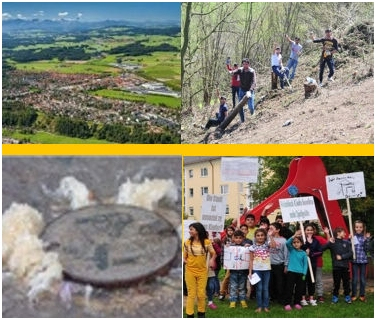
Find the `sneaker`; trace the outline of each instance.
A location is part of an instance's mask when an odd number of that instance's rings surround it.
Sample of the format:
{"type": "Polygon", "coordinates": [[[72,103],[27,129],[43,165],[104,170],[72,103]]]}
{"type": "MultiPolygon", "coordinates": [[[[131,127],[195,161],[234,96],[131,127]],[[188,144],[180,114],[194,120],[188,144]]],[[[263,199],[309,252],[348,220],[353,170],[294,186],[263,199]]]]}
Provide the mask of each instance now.
{"type": "Polygon", "coordinates": [[[289,311],[293,310],[292,309],[290,305],[286,305],[285,307],[284,305],[284,310],[289,311]]]}
{"type": "Polygon", "coordinates": [[[357,297],[356,296],[352,296],[351,299],[352,301],[356,301],[357,299],[357,297]]]}
{"type": "Polygon", "coordinates": [[[235,308],[236,306],[236,302],[230,302],[230,306],[228,307],[232,308],[235,308]]]}
{"type": "Polygon", "coordinates": [[[217,309],[217,306],[213,303],[209,304],[208,305],[209,308],[215,310],[213,309],[217,309]]]}
{"type": "Polygon", "coordinates": [[[323,87],[323,83],[321,81],[319,84],[320,87],[323,87]]]}
{"type": "Polygon", "coordinates": [[[300,301],[300,304],[303,306],[308,306],[308,304],[306,300],[304,299],[300,301]]]}
{"type": "Polygon", "coordinates": [[[328,81],[334,82],[334,79],[332,77],[328,77],[328,81]]]}
{"type": "Polygon", "coordinates": [[[320,303],[324,303],[324,299],[323,296],[319,296],[318,299],[318,300],[320,303]]]}
{"type": "Polygon", "coordinates": [[[338,297],[337,296],[333,296],[332,299],[332,303],[336,304],[337,302],[338,304],[338,297]]]}
{"type": "Polygon", "coordinates": [[[309,302],[310,305],[313,306],[317,306],[317,304],[316,300],[312,299],[310,299],[309,302]]]}
{"type": "Polygon", "coordinates": [[[352,303],[351,298],[348,294],[346,297],[345,295],[345,301],[347,304],[351,304],[352,303]]]}
{"type": "Polygon", "coordinates": [[[225,295],[221,294],[220,294],[218,298],[220,301],[224,301],[225,299],[225,295]]]}
{"type": "Polygon", "coordinates": [[[294,308],[298,310],[302,309],[302,306],[298,304],[296,304],[295,303],[294,308]]]}
{"type": "Polygon", "coordinates": [[[248,308],[248,306],[245,300],[242,300],[240,301],[242,308],[248,308]]]}
{"type": "Polygon", "coordinates": [[[366,302],[366,300],[365,296],[360,296],[359,299],[360,301],[365,302],[366,302]]]}

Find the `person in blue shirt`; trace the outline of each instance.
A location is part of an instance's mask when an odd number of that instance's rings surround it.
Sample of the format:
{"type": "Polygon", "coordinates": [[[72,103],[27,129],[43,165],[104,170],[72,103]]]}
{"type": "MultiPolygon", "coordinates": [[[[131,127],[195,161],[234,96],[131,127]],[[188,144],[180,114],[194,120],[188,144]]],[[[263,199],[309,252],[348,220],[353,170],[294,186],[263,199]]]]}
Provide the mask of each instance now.
{"type": "Polygon", "coordinates": [[[210,118],[204,128],[206,130],[213,126],[217,126],[221,124],[224,120],[228,114],[228,107],[226,103],[226,98],[223,96],[221,96],[220,99],[220,103],[219,110],[216,114],[216,118],[214,119],[210,118]]]}
{"type": "Polygon", "coordinates": [[[286,38],[291,44],[291,51],[289,59],[287,65],[287,67],[290,71],[289,79],[290,81],[294,79],[295,74],[298,63],[299,55],[301,54],[302,50],[302,46],[300,43],[300,38],[296,37],[293,41],[286,33],[286,38]]]}
{"type": "Polygon", "coordinates": [[[299,304],[302,297],[305,292],[305,278],[308,268],[308,261],[306,252],[302,248],[304,242],[302,237],[295,234],[286,241],[286,245],[289,252],[289,260],[287,269],[286,280],[286,287],[284,305],[284,309],[287,311],[292,311],[291,302],[293,298],[294,307],[299,310],[303,307],[299,304]]]}

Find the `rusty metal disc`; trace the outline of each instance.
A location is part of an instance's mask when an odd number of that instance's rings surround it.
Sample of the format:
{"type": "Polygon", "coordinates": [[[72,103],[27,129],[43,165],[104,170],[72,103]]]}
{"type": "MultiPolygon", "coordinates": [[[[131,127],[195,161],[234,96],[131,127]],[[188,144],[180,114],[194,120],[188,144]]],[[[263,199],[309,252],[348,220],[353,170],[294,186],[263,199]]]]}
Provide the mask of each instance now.
{"type": "Polygon", "coordinates": [[[174,228],[170,223],[153,212],[137,207],[118,205],[96,205],[69,212],[50,223],[43,232],[42,237],[59,255],[59,259],[63,266],[64,272],[71,279],[99,286],[124,285],[152,277],[157,273],[168,269],[178,251],[179,240],[174,228]]]}

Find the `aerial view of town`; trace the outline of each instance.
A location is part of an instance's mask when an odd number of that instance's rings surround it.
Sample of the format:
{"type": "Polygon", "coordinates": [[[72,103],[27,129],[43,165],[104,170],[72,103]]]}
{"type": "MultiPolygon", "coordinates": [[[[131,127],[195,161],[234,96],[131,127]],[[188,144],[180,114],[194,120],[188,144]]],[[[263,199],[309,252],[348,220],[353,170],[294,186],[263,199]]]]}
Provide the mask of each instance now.
{"type": "Polygon", "coordinates": [[[113,3],[3,3],[2,42],[2,131],[3,143],[74,144],[118,143],[123,144],[155,143],[172,144],[180,143],[181,77],[180,60],[180,3],[158,3],[154,4],[113,3]]]}

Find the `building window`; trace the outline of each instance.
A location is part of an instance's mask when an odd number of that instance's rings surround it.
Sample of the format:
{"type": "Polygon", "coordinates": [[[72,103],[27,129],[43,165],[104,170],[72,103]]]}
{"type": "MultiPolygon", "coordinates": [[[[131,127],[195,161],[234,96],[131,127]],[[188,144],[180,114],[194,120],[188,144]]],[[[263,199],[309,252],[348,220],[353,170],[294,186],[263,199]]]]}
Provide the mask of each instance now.
{"type": "Polygon", "coordinates": [[[208,172],[207,168],[201,168],[201,177],[204,177],[208,176],[208,172]]]}
{"type": "Polygon", "coordinates": [[[227,185],[221,185],[220,188],[220,194],[227,194],[229,193],[228,188],[229,190],[229,186],[227,185]]]}
{"type": "Polygon", "coordinates": [[[243,204],[240,204],[239,209],[239,214],[242,215],[243,214],[244,206],[243,204]]]}
{"type": "Polygon", "coordinates": [[[193,169],[190,169],[189,172],[189,178],[193,178],[193,169]]]}
{"type": "Polygon", "coordinates": [[[193,207],[189,207],[189,214],[190,216],[194,216],[194,208],[193,207]]]}
{"type": "Polygon", "coordinates": [[[202,195],[208,194],[209,190],[208,192],[208,187],[201,187],[201,191],[202,195]]]}
{"type": "Polygon", "coordinates": [[[189,191],[189,196],[192,197],[194,196],[194,192],[193,188],[190,188],[189,191]]]}
{"type": "Polygon", "coordinates": [[[229,207],[230,206],[226,205],[226,210],[225,214],[228,215],[229,215],[229,207]]]}

